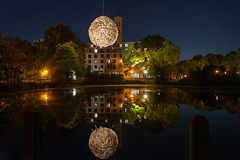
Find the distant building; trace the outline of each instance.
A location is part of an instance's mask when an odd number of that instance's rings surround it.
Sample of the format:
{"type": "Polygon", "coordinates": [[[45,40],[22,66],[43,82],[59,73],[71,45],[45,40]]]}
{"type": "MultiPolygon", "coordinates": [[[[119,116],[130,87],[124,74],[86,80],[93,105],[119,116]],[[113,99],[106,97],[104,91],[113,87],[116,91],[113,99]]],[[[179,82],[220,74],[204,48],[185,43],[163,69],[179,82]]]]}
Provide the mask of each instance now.
{"type": "MultiPolygon", "coordinates": [[[[85,43],[86,47],[85,46],[86,58],[86,62],[88,66],[89,71],[92,72],[98,72],[99,74],[103,73],[116,74],[124,74],[124,71],[128,68],[123,68],[125,67],[122,60],[122,54],[124,50],[128,50],[131,44],[134,44],[134,42],[123,42],[122,39],[122,17],[118,16],[114,18],[114,20],[118,29],[118,38],[116,42],[113,46],[107,47],[101,49],[99,48],[95,48],[95,46],[91,43],[85,43]]],[[[125,78],[128,78],[128,76],[125,75],[125,78]]]]}

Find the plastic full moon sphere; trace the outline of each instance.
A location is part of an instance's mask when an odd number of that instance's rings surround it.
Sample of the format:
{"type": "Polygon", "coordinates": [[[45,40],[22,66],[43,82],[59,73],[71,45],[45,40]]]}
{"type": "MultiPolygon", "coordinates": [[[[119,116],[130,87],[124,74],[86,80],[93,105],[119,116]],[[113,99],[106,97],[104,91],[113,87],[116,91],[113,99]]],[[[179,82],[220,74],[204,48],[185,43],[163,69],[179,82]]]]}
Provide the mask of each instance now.
{"type": "Polygon", "coordinates": [[[98,128],[91,133],[89,140],[89,146],[92,153],[98,158],[102,159],[106,159],[113,155],[117,148],[118,144],[118,138],[116,134],[112,129],[104,127],[99,127],[101,128],[98,128]]]}
{"type": "Polygon", "coordinates": [[[115,22],[108,17],[106,16],[101,16],[97,18],[96,18],[91,24],[89,28],[89,35],[91,42],[95,45],[101,47],[99,48],[106,47],[113,45],[116,41],[118,37],[118,30],[116,25],[115,22]]]}

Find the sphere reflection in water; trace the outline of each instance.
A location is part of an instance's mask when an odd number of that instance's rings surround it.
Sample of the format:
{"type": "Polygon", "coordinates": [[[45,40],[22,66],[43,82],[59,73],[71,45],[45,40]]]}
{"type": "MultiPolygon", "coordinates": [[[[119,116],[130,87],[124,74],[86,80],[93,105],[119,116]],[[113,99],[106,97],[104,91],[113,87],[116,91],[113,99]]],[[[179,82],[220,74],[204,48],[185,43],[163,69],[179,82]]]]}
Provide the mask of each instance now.
{"type": "Polygon", "coordinates": [[[98,128],[91,133],[89,140],[89,146],[92,153],[98,158],[102,159],[106,159],[113,155],[117,148],[118,144],[118,138],[116,134],[112,129],[104,127],[99,127],[101,128],[98,128]]]}

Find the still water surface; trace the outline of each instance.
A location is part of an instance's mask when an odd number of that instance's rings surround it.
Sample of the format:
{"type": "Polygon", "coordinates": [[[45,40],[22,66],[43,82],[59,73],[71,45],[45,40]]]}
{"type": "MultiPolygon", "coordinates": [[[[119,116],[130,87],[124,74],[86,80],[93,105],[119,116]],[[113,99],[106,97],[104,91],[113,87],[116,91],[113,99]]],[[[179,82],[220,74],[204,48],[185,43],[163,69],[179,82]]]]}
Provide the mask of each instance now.
{"type": "Polygon", "coordinates": [[[93,128],[102,126],[111,128],[117,133],[119,142],[117,150],[109,159],[120,160],[150,159],[181,160],[191,159],[192,154],[206,155],[211,160],[236,160],[240,159],[239,151],[240,147],[240,93],[237,89],[195,88],[188,87],[184,88],[152,86],[141,86],[137,87],[126,86],[124,87],[82,87],[63,89],[52,89],[36,91],[30,91],[16,94],[2,95],[0,98],[0,160],[32,159],[53,160],[51,159],[76,160],[80,160],[97,159],[90,150],[88,146],[89,137],[93,128]],[[190,123],[191,119],[195,115],[201,115],[206,121],[204,123],[190,123]],[[194,145],[199,148],[194,152],[194,145]],[[198,140],[203,143],[198,146],[198,140]],[[204,152],[201,147],[206,148],[204,152]],[[200,126],[200,130],[196,129],[200,126]],[[193,130],[192,134],[189,130],[193,130]]]}

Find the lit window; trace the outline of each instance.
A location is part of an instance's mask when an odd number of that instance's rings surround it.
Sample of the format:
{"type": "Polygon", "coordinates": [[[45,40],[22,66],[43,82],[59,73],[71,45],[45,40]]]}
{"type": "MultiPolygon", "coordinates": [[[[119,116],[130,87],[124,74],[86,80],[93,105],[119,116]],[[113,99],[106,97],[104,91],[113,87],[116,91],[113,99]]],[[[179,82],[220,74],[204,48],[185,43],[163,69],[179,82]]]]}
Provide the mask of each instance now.
{"type": "Polygon", "coordinates": [[[122,47],[122,44],[119,44],[119,47],[122,47]]]}
{"type": "Polygon", "coordinates": [[[128,123],[128,119],[127,120],[126,118],[125,123],[128,123]]]}
{"type": "Polygon", "coordinates": [[[91,119],[91,123],[92,122],[95,120],[91,119]]]}
{"type": "Polygon", "coordinates": [[[107,63],[110,63],[110,60],[107,60],[107,63]]]}
{"type": "Polygon", "coordinates": [[[95,62],[96,63],[97,63],[96,59],[95,62]]]}
{"type": "Polygon", "coordinates": [[[128,44],[125,44],[125,47],[128,47],[128,44]]]}
{"type": "Polygon", "coordinates": [[[94,115],[94,118],[98,118],[98,114],[96,112],[94,115]]]}
{"type": "Polygon", "coordinates": [[[127,47],[125,50],[129,50],[127,47]]]}
{"type": "Polygon", "coordinates": [[[122,59],[121,60],[120,58],[119,63],[122,63],[122,59]]]}
{"type": "Polygon", "coordinates": [[[94,52],[97,53],[99,51],[96,49],[94,49],[94,52]]]}
{"type": "Polygon", "coordinates": [[[91,44],[91,48],[93,48],[93,44],[91,44]]]}

